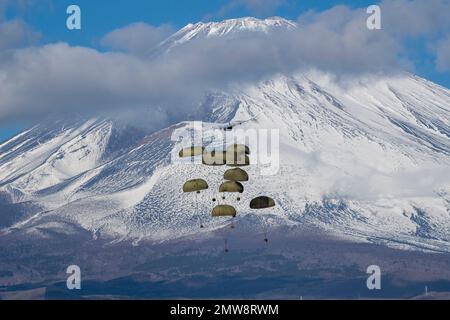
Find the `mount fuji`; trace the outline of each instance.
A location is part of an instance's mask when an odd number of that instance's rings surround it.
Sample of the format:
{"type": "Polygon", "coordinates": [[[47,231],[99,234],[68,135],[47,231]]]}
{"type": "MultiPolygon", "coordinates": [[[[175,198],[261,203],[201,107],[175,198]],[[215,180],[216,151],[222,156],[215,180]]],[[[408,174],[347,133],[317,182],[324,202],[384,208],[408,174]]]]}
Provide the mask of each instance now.
{"type": "MultiPolygon", "coordinates": [[[[382,246],[388,250],[403,249],[421,252],[450,253],[450,90],[409,73],[358,76],[351,79],[342,80],[322,71],[312,70],[290,75],[277,74],[255,83],[207,93],[194,120],[203,120],[203,130],[213,129],[219,124],[252,119],[233,129],[274,129],[279,131],[279,172],[274,175],[261,175],[261,166],[255,163],[246,168],[250,176],[240,202],[230,198],[238,213],[234,223],[241,234],[262,234],[265,229],[274,234],[281,230],[292,235],[310,229],[346,243],[382,246]],[[250,199],[261,195],[268,195],[275,199],[276,208],[254,213],[248,206],[250,199]]],[[[179,150],[190,145],[177,138],[180,132],[192,132],[196,128],[190,120],[156,131],[139,129],[108,118],[79,119],[39,124],[0,144],[0,237],[18,239],[25,238],[46,242],[81,234],[92,240],[112,245],[130,242],[135,246],[148,242],[159,244],[199,241],[227,231],[230,220],[210,218],[212,203],[225,169],[176,161],[179,150]],[[182,192],[183,182],[195,178],[204,178],[211,187],[199,196],[196,211],[193,196],[182,192]],[[199,218],[206,227],[199,229],[199,218]]],[[[212,23],[190,24],[160,44],[151,54],[162,54],[196,38],[219,37],[241,32],[276,32],[277,28],[297,28],[295,23],[279,18],[263,19],[245,18],[212,23]]],[[[224,143],[218,139],[204,143],[207,149],[224,143]]]]}

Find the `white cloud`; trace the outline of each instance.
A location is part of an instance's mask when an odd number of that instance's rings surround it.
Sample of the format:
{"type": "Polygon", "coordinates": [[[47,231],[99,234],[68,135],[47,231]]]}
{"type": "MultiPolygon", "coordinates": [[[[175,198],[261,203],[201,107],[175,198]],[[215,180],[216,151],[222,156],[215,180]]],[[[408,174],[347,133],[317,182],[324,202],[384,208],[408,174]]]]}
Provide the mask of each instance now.
{"type": "Polygon", "coordinates": [[[49,8],[53,7],[52,6],[52,1],[54,0],[0,0],[0,21],[5,19],[5,14],[8,9],[13,8],[20,14],[22,15],[27,10],[37,5],[39,5],[41,8],[45,6],[49,8]]]}
{"type": "Polygon", "coordinates": [[[330,183],[332,185],[330,193],[335,193],[353,200],[376,200],[382,198],[430,197],[432,197],[448,186],[448,182],[450,177],[447,166],[434,166],[432,167],[424,167],[413,170],[406,170],[395,173],[388,174],[379,172],[370,168],[357,168],[352,172],[352,176],[340,177],[330,183]]]}
{"type": "Polygon", "coordinates": [[[176,31],[173,26],[166,24],[156,27],[141,22],[131,24],[123,28],[117,29],[107,34],[101,41],[102,45],[111,49],[122,50],[139,55],[145,55],[155,46],[176,31]]]}
{"type": "MultiPolygon", "coordinates": [[[[356,9],[341,6],[322,12],[308,12],[300,17],[298,30],[273,34],[243,34],[239,36],[191,40],[161,57],[145,58],[145,53],[170,32],[168,26],[154,27],[143,24],[135,24],[116,30],[105,36],[102,43],[110,47],[124,51],[103,53],[93,49],[69,46],[63,43],[13,50],[7,63],[0,63],[0,120],[29,118],[38,120],[42,115],[73,112],[81,113],[100,112],[133,114],[137,110],[154,111],[153,121],[162,126],[180,120],[192,111],[207,90],[218,88],[226,89],[228,85],[238,82],[257,81],[277,73],[288,73],[313,67],[342,76],[366,73],[392,72],[409,67],[411,63],[404,58],[407,48],[402,41],[408,37],[429,35],[431,39],[436,39],[447,27],[446,21],[450,21],[450,2],[433,0],[439,12],[434,9],[424,10],[423,1],[398,1],[411,10],[406,20],[422,21],[425,30],[402,28],[393,29],[386,27],[400,22],[390,20],[401,15],[402,7],[389,0],[382,3],[382,7],[390,8],[390,13],[383,9],[383,30],[373,32],[365,27],[367,15],[364,8],[356,9]],[[439,16],[434,19],[430,15],[430,11],[439,16]]],[[[448,54],[446,42],[442,42],[438,54],[437,64],[443,69],[448,68],[448,54]]],[[[23,36],[0,37],[0,45],[6,50],[17,46],[23,36]]],[[[7,32],[11,35],[21,32],[7,32]]],[[[9,25],[9,30],[16,30],[9,25]]]]}
{"type": "Polygon", "coordinates": [[[27,25],[21,20],[14,20],[8,21],[0,22],[0,52],[4,50],[8,50],[20,47],[34,43],[38,40],[40,36],[39,33],[35,32],[27,25]]]}
{"type": "Polygon", "coordinates": [[[437,55],[436,62],[437,68],[438,70],[443,72],[450,71],[450,36],[440,42],[437,47],[437,55]]]}
{"type": "Polygon", "coordinates": [[[441,33],[446,33],[450,32],[450,1],[446,0],[386,0],[381,3],[383,22],[383,28],[387,30],[394,35],[414,37],[431,36],[441,33]]]}

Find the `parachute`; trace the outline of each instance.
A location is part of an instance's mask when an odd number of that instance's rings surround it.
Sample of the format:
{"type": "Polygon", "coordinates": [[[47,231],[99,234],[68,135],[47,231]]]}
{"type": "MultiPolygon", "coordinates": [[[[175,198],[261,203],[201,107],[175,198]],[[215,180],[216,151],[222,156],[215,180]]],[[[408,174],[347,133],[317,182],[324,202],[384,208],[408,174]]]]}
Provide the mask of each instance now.
{"type": "MultiPolygon", "coordinates": [[[[272,198],[265,196],[259,196],[261,197],[254,198],[250,203],[250,208],[253,209],[263,209],[270,208],[275,206],[275,202],[272,198]]],[[[264,237],[264,242],[268,243],[269,241],[267,234],[268,232],[268,228],[267,223],[263,222],[264,231],[265,239],[264,237]]]]}
{"type": "MultiPolygon", "coordinates": [[[[226,165],[233,168],[227,168],[223,175],[224,181],[219,187],[220,198],[216,196],[207,200],[210,201],[209,208],[213,207],[211,214],[212,217],[230,217],[231,223],[231,228],[234,228],[234,219],[237,215],[237,209],[231,205],[222,204],[220,199],[225,200],[225,193],[238,193],[235,200],[240,203],[244,189],[242,182],[249,181],[249,174],[239,167],[250,166],[250,149],[247,145],[236,143],[228,146],[225,150],[221,149],[217,150],[206,150],[204,146],[193,146],[182,149],[179,153],[179,157],[183,158],[201,156],[203,165],[210,166],[219,166],[226,165]]],[[[204,228],[202,221],[202,215],[199,209],[199,201],[200,192],[209,188],[208,183],[202,179],[194,179],[185,182],[183,186],[183,192],[188,193],[192,193],[195,198],[195,211],[194,216],[199,215],[200,228],[204,228]]],[[[275,202],[272,198],[265,196],[260,196],[250,201],[250,209],[264,209],[276,206],[275,202]]],[[[267,229],[267,223],[265,223],[264,216],[260,215],[259,218],[263,219],[264,237],[264,241],[268,244],[267,229]]],[[[228,240],[226,235],[225,240],[225,252],[228,252],[228,240]]]]}
{"type": "Polygon", "coordinates": [[[241,144],[235,144],[233,145],[232,145],[227,148],[227,152],[232,153],[244,154],[248,155],[250,154],[250,150],[248,146],[241,144]]]}
{"type": "MultiPolygon", "coordinates": [[[[196,211],[198,214],[198,199],[197,197],[201,190],[205,190],[209,188],[209,187],[206,181],[202,179],[195,179],[187,181],[186,181],[183,186],[183,192],[188,193],[196,192],[195,195],[195,199],[196,211]]],[[[200,228],[204,227],[202,222],[201,221],[201,217],[199,217],[200,223],[200,228]]]]}
{"type": "Polygon", "coordinates": [[[250,202],[250,208],[253,209],[263,209],[273,207],[275,206],[275,201],[271,198],[266,196],[262,196],[254,199],[250,202]]]}
{"type": "Polygon", "coordinates": [[[225,180],[236,181],[248,181],[249,179],[247,172],[240,168],[233,168],[235,169],[230,169],[225,172],[224,174],[224,178],[225,180]]]}
{"type": "Polygon", "coordinates": [[[243,185],[239,182],[235,181],[227,181],[223,183],[222,183],[219,188],[219,192],[228,192],[243,193],[244,189],[243,185]]]}
{"type": "Polygon", "coordinates": [[[249,156],[243,153],[231,152],[227,152],[226,155],[226,165],[228,166],[235,167],[246,166],[250,165],[250,161],[249,156]]]}
{"type": "Polygon", "coordinates": [[[215,151],[204,153],[202,159],[202,163],[205,165],[214,166],[218,166],[225,165],[226,163],[226,153],[222,151],[217,151],[213,150],[215,151]]]}
{"type": "Polygon", "coordinates": [[[229,205],[217,205],[213,210],[211,215],[214,217],[225,217],[229,216],[231,217],[235,217],[237,213],[235,208],[229,205]]]}
{"type": "Polygon", "coordinates": [[[242,152],[226,151],[218,151],[214,150],[210,152],[203,152],[202,162],[204,165],[213,166],[218,166],[225,165],[238,167],[241,166],[246,166],[250,165],[250,160],[248,156],[242,152]]]}
{"type": "Polygon", "coordinates": [[[206,181],[202,179],[195,179],[187,181],[186,181],[183,186],[183,192],[200,192],[201,190],[205,190],[209,187],[206,181]]]}
{"type": "Polygon", "coordinates": [[[192,157],[197,156],[203,154],[204,148],[205,147],[192,146],[187,148],[182,149],[179,153],[179,157],[181,158],[188,157],[192,157]]]}

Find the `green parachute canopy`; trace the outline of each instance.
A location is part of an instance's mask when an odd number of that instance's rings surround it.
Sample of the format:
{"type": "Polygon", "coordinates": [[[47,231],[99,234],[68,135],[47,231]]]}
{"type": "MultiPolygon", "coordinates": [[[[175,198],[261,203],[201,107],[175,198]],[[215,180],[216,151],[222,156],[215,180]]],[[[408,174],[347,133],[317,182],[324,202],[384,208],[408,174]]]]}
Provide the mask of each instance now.
{"type": "Polygon", "coordinates": [[[222,183],[219,188],[219,192],[228,192],[243,193],[244,189],[243,185],[239,182],[235,181],[227,181],[223,183],[222,183]]]}
{"type": "Polygon", "coordinates": [[[214,151],[208,152],[203,154],[202,161],[204,165],[214,166],[218,166],[225,165],[226,163],[226,153],[222,151],[218,151],[212,150],[214,151]]]}
{"type": "Polygon", "coordinates": [[[214,217],[224,217],[228,216],[235,217],[237,214],[236,209],[233,207],[229,205],[218,205],[220,206],[216,206],[212,211],[211,215],[214,217]]]}
{"type": "Polygon", "coordinates": [[[253,209],[263,209],[273,207],[275,206],[275,201],[271,198],[266,196],[262,196],[254,199],[250,202],[250,208],[253,209]]]}
{"type": "Polygon", "coordinates": [[[247,166],[250,164],[250,160],[248,156],[244,153],[224,151],[218,151],[214,150],[210,152],[203,152],[202,162],[204,165],[213,166],[219,166],[224,165],[236,167],[243,166],[247,166]]]}
{"type": "Polygon", "coordinates": [[[195,192],[208,189],[209,186],[208,185],[206,181],[202,179],[192,179],[194,180],[190,180],[184,183],[183,188],[183,192],[195,192]]]}
{"type": "Polygon", "coordinates": [[[249,147],[243,144],[233,144],[227,148],[227,152],[234,153],[242,154],[246,154],[248,155],[250,154],[250,150],[249,147]]]}
{"type": "Polygon", "coordinates": [[[194,146],[193,146],[186,148],[182,149],[179,153],[179,157],[181,158],[188,157],[192,157],[197,156],[203,154],[204,148],[205,147],[194,146]]]}
{"type": "Polygon", "coordinates": [[[236,181],[248,181],[249,179],[248,173],[242,169],[240,168],[235,168],[233,169],[228,169],[224,174],[224,178],[225,180],[236,181]]]}
{"type": "Polygon", "coordinates": [[[228,166],[235,167],[246,166],[250,165],[250,161],[249,157],[245,154],[243,153],[231,152],[227,152],[226,155],[226,165],[228,166]]]}

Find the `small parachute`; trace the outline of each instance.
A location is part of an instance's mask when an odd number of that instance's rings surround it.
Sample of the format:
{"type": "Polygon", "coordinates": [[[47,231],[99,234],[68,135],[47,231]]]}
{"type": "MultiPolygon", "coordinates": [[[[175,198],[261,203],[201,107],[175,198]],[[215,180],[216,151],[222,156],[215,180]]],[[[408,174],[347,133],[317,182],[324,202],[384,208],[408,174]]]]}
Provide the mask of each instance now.
{"type": "Polygon", "coordinates": [[[228,192],[243,193],[244,189],[243,185],[239,182],[235,181],[227,181],[223,183],[222,183],[219,188],[219,192],[228,192]]]}
{"type": "Polygon", "coordinates": [[[250,208],[253,209],[263,209],[273,207],[275,206],[275,201],[271,198],[266,196],[262,196],[254,199],[250,202],[250,208]]]}
{"type": "MultiPolygon", "coordinates": [[[[261,197],[254,198],[250,203],[250,208],[253,209],[263,209],[270,208],[275,206],[275,202],[272,198],[265,196],[259,196],[261,197]]],[[[263,217],[264,238],[264,242],[268,244],[269,241],[268,236],[268,226],[263,217]]]]}
{"type": "Polygon", "coordinates": [[[228,166],[235,167],[246,166],[250,165],[250,159],[247,155],[243,153],[231,152],[227,152],[226,155],[226,165],[228,166]]]}
{"type": "Polygon", "coordinates": [[[205,147],[192,146],[187,148],[182,149],[179,153],[179,157],[181,158],[188,157],[200,156],[199,155],[203,154],[204,148],[205,147]]]}
{"type": "Polygon", "coordinates": [[[229,205],[217,205],[213,210],[211,215],[214,217],[228,217],[226,216],[232,217],[236,217],[236,215],[237,213],[235,208],[229,205]]]}
{"type": "MultiPolygon", "coordinates": [[[[201,190],[205,190],[209,188],[209,187],[206,181],[202,179],[195,179],[187,181],[186,181],[183,186],[183,192],[187,193],[191,193],[196,192],[195,195],[196,212],[198,212],[198,194],[200,194],[201,190]]],[[[201,221],[201,215],[199,218],[200,224],[200,228],[204,228],[203,224],[201,221]]]]}
{"type": "Polygon", "coordinates": [[[225,165],[226,163],[226,153],[222,151],[215,151],[204,153],[202,159],[202,163],[205,165],[214,166],[218,166],[225,165]]]}
{"type": "Polygon", "coordinates": [[[240,168],[233,168],[235,169],[230,169],[225,172],[224,174],[224,178],[225,180],[236,181],[248,181],[249,179],[247,172],[240,168]]]}
{"type": "Polygon", "coordinates": [[[243,144],[235,144],[233,145],[232,145],[227,148],[227,152],[232,153],[244,154],[248,155],[250,154],[250,150],[249,147],[243,144]]]}
{"type": "Polygon", "coordinates": [[[183,192],[200,192],[201,190],[205,190],[209,187],[206,181],[202,179],[195,179],[187,181],[186,181],[183,186],[183,192]]]}

